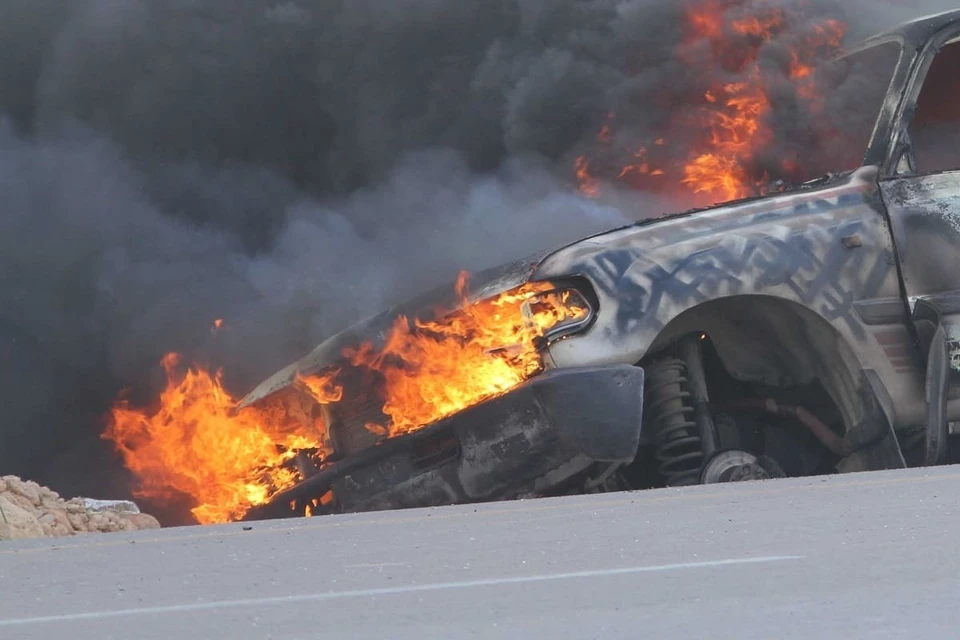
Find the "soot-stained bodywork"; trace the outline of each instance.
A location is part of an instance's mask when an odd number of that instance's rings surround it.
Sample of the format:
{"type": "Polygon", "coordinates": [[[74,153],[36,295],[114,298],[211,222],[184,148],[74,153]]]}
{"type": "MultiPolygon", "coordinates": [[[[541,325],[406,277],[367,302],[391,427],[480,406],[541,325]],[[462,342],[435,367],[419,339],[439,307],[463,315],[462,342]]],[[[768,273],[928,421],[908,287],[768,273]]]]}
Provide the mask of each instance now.
{"type": "Polygon", "coordinates": [[[536,495],[583,471],[595,463],[630,464],[638,445],[642,410],[643,370],[633,366],[558,368],[530,380],[505,395],[470,407],[453,417],[403,437],[389,439],[378,446],[369,447],[315,475],[279,496],[269,505],[249,513],[248,518],[281,517],[301,508],[331,489],[340,511],[357,511],[485,501],[536,495]]]}
{"type": "MultiPolygon", "coordinates": [[[[334,462],[248,517],[300,513],[309,502],[339,512],[571,493],[902,467],[947,462],[953,421],[960,421],[960,151],[926,172],[920,140],[937,109],[924,106],[924,87],[935,94],[960,73],[960,10],[910,22],[849,50],[851,56],[893,44],[899,53],[860,168],[767,196],[655,219],[611,231],[475,276],[471,296],[479,301],[529,282],[561,283],[578,289],[592,306],[589,322],[542,346],[544,371],[508,393],[479,404],[417,432],[372,446],[362,428],[363,403],[332,419],[338,432],[334,462]],[[316,500],[332,490],[333,502],[316,500]]],[[[377,344],[398,315],[418,316],[453,300],[450,286],[368,320],[331,339],[254,390],[241,404],[254,404],[289,389],[297,375],[323,370],[347,347],[364,340],[377,344]]]]}

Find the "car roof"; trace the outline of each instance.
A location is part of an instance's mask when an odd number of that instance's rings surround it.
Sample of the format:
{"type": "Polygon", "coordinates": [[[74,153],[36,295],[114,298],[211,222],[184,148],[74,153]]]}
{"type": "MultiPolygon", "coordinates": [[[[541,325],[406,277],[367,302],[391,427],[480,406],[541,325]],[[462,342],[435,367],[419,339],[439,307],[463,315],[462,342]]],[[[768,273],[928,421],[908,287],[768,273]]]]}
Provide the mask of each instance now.
{"type": "Polygon", "coordinates": [[[883,42],[887,42],[891,40],[901,40],[906,46],[920,47],[943,29],[956,22],[960,22],[960,8],[919,17],[878,33],[861,41],[844,52],[844,56],[857,52],[883,42]]]}

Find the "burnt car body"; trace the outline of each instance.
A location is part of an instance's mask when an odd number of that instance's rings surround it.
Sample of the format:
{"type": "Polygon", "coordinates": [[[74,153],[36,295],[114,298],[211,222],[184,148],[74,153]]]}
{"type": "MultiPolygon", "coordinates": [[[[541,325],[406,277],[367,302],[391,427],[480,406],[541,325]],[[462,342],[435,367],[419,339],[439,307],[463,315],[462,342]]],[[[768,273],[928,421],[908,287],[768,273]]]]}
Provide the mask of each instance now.
{"type": "MultiPolygon", "coordinates": [[[[542,350],[546,370],[507,394],[479,404],[423,430],[372,447],[358,434],[363,420],[336,419],[335,462],[274,499],[275,508],[256,509],[248,516],[289,515],[289,504],[302,505],[333,489],[335,512],[419,506],[577,492],[666,486],[783,476],[885,469],[946,463],[951,421],[960,421],[960,146],[926,156],[922,139],[941,140],[942,125],[960,133],[960,9],[907,23],[846,50],[841,61],[879,52],[894,53],[860,166],[773,194],[639,222],[475,276],[472,298],[481,300],[533,280],[576,288],[591,302],[590,320],[546,342],[542,350]]],[[[251,392],[241,405],[255,404],[289,387],[297,375],[322,369],[346,347],[362,340],[381,340],[394,318],[440,304],[453,288],[444,288],[388,311],[337,335],[251,392]]]]}

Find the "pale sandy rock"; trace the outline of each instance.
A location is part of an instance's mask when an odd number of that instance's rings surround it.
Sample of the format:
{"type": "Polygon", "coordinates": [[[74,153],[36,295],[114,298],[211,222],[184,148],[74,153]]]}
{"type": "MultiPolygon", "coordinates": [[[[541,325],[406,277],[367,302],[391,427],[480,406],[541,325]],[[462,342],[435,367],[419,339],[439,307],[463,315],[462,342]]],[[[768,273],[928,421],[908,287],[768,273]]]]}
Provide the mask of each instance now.
{"type": "Polygon", "coordinates": [[[75,530],[68,518],[66,512],[60,508],[54,510],[50,510],[45,513],[39,518],[39,522],[43,527],[46,535],[56,537],[73,535],[75,530]]]}
{"type": "Polygon", "coordinates": [[[23,538],[68,536],[83,533],[131,531],[160,528],[159,522],[150,515],[141,513],[137,505],[130,501],[97,500],[85,498],[75,498],[65,501],[55,492],[32,481],[24,481],[13,476],[4,476],[0,481],[0,506],[6,519],[0,518],[0,540],[23,538]]]}
{"type": "MultiPolygon", "coordinates": [[[[105,533],[115,532],[121,530],[121,526],[119,522],[119,518],[114,513],[106,512],[101,514],[102,517],[98,526],[98,531],[105,533]]],[[[94,522],[93,518],[91,518],[91,522],[94,522]]]]}
{"type": "Polygon", "coordinates": [[[75,513],[67,512],[67,519],[73,529],[78,532],[84,532],[89,530],[89,515],[83,512],[75,513]]]}
{"type": "Polygon", "coordinates": [[[51,512],[46,512],[37,519],[46,537],[53,537],[68,536],[74,533],[72,526],[70,526],[69,521],[63,522],[59,519],[55,513],[51,512]]]}
{"type": "Polygon", "coordinates": [[[124,517],[132,523],[137,530],[145,530],[160,529],[161,526],[158,520],[154,517],[148,514],[142,513],[138,513],[124,517]]]}
{"type": "Polygon", "coordinates": [[[0,540],[21,539],[39,537],[44,535],[43,529],[35,516],[27,510],[16,504],[5,496],[0,495],[0,540]]]}
{"type": "Polygon", "coordinates": [[[32,512],[35,508],[30,498],[22,494],[11,491],[9,491],[4,494],[7,498],[9,500],[20,507],[28,511],[32,512]]]}
{"type": "Polygon", "coordinates": [[[35,483],[29,481],[25,482],[20,482],[8,483],[8,492],[26,498],[34,506],[40,506],[41,502],[40,491],[40,487],[35,483]]]}
{"type": "Polygon", "coordinates": [[[70,499],[72,500],[66,502],[65,505],[66,511],[71,514],[84,514],[88,512],[81,503],[75,499],[70,499]]]}
{"type": "Polygon", "coordinates": [[[45,536],[53,536],[53,528],[57,521],[55,517],[50,513],[43,513],[37,520],[43,530],[45,536]]]}
{"type": "Polygon", "coordinates": [[[106,520],[102,514],[98,513],[90,514],[88,521],[88,530],[93,531],[100,531],[104,528],[106,524],[106,520]]]}

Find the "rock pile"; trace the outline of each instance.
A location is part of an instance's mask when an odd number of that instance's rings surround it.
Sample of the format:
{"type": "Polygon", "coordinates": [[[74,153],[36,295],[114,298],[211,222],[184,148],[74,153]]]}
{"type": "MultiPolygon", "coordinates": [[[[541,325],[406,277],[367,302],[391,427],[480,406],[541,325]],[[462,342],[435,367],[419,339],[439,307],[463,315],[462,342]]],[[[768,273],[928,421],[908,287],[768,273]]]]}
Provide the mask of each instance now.
{"type": "Polygon", "coordinates": [[[68,536],[80,533],[129,531],[160,528],[158,521],[151,516],[140,512],[135,503],[123,501],[101,501],[79,498],[64,500],[55,492],[32,481],[24,481],[14,476],[0,477],[0,540],[68,536]]]}

